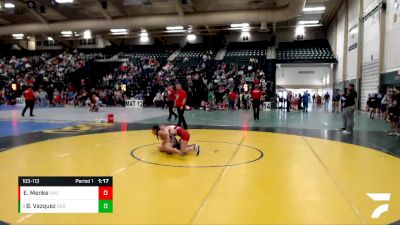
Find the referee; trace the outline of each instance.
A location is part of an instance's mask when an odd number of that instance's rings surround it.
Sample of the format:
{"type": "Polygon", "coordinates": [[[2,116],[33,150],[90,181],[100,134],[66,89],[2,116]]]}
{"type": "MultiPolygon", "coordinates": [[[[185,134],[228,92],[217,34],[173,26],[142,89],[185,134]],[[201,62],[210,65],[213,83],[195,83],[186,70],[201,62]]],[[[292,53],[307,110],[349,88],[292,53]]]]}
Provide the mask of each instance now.
{"type": "Polygon", "coordinates": [[[24,117],[24,115],[27,109],[29,108],[30,110],[30,116],[33,117],[33,112],[35,101],[35,95],[32,89],[32,87],[27,87],[29,88],[25,90],[23,94],[25,99],[25,106],[22,112],[22,117],[24,117]]]}
{"type": "Polygon", "coordinates": [[[181,127],[181,124],[183,124],[183,127],[186,131],[188,128],[184,116],[184,112],[186,104],[187,96],[186,92],[183,89],[182,91],[182,86],[181,84],[177,84],[176,87],[177,90],[176,95],[175,105],[177,109],[178,115],[178,123],[177,125],[181,127]]]}
{"type": "Polygon", "coordinates": [[[260,102],[261,96],[262,94],[260,89],[259,91],[259,87],[260,86],[256,85],[254,90],[251,93],[252,101],[253,99],[252,103],[254,115],[254,120],[259,120],[260,102]]]}

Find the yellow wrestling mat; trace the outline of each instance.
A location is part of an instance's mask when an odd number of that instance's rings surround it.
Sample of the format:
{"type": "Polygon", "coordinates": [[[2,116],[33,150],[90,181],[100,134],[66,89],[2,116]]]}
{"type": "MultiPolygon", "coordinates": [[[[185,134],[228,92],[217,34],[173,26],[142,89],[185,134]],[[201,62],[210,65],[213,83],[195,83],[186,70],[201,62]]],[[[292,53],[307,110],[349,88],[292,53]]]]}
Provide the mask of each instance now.
{"type": "Polygon", "coordinates": [[[13,224],[213,224],[388,224],[400,219],[400,159],[375,150],[343,143],[319,139],[291,135],[261,132],[222,130],[206,130],[190,130],[192,141],[201,145],[202,150],[200,156],[188,155],[184,157],[163,154],[157,151],[157,141],[148,130],[94,134],[49,140],[19,147],[0,153],[0,196],[2,205],[0,211],[0,220],[13,224]],[[110,214],[17,214],[18,199],[17,192],[18,176],[113,176],[114,213],[110,214]],[[386,202],[376,202],[369,198],[365,193],[391,193],[388,212],[382,214],[379,219],[371,219],[371,214],[377,207],[386,202]]]}

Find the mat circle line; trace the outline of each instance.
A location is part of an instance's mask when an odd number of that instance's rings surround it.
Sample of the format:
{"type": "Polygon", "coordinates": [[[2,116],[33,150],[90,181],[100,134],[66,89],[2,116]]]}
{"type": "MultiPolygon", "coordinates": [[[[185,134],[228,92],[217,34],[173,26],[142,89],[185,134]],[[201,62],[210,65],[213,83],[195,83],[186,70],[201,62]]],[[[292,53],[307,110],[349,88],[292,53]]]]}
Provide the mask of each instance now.
{"type": "MultiPolygon", "coordinates": [[[[192,166],[176,165],[172,165],[153,162],[144,160],[136,155],[135,156],[135,151],[136,151],[144,147],[160,144],[158,143],[154,143],[140,146],[136,148],[131,151],[131,156],[137,160],[144,163],[160,166],[170,167],[183,168],[211,168],[226,167],[237,166],[252,163],[261,159],[264,157],[264,152],[261,150],[257,148],[251,146],[240,144],[228,142],[214,141],[197,141],[195,142],[206,143],[210,143],[208,142],[215,143],[220,143],[227,144],[236,145],[240,147],[246,147],[254,150],[258,152],[259,156],[257,158],[247,161],[238,163],[219,165],[206,165],[192,166]]],[[[201,153],[200,156],[198,157],[201,157],[201,153]]]]}

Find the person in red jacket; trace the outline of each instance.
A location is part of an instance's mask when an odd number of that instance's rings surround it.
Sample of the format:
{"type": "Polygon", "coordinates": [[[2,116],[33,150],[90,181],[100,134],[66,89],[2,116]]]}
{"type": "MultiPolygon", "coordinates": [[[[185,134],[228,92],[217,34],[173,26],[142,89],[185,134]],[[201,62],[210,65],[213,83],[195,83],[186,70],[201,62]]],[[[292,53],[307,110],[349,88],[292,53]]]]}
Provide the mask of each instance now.
{"type": "Polygon", "coordinates": [[[254,120],[259,120],[259,118],[260,102],[262,94],[261,90],[260,90],[258,85],[256,85],[254,90],[251,92],[252,102],[253,109],[254,115],[254,120]]]}
{"type": "Polygon", "coordinates": [[[169,110],[169,115],[168,120],[171,120],[172,114],[175,118],[175,120],[176,120],[178,116],[177,115],[173,110],[174,106],[174,102],[176,98],[176,93],[173,85],[170,85],[167,90],[167,103],[169,110]]]}
{"type": "Polygon", "coordinates": [[[235,105],[237,98],[237,94],[232,90],[231,90],[228,97],[229,97],[229,109],[231,110],[235,110],[235,105]]]}
{"type": "Polygon", "coordinates": [[[182,85],[181,84],[177,84],[176,87],[177,90],[176,95],[175,105],[177,109],[178,115],[178,122],[177,126],[180,126],[180,128],[182,123],[183,125],[183,127],[186,131],[188,128],[184,116],[184,112],[186,104],[187,96],[186,92],[182,89],[182,85]]]}
{"type": "Polygon", "coordinates": [[[27,87],[29,88],[24,91],[23,95],[25,99],[25,106],[22,112],[22,117],[24,117],[24,115],[27,109],[29,108],[30,110],[30,114],[31,118],[33,115],[34,117],[33,112],[35,101],[35,95],[32,89],[32,87],[27,87]]]}

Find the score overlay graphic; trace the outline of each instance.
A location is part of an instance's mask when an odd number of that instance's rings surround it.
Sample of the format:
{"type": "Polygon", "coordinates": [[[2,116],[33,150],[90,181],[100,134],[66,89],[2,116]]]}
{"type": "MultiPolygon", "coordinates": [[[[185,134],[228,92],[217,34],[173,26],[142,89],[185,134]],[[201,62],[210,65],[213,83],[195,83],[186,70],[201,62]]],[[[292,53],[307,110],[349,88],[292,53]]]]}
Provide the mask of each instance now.
{"type": "Polygon", "coordinates": [[[113,177],[18,177],[18,213],[113,213],[113,177]]]}

